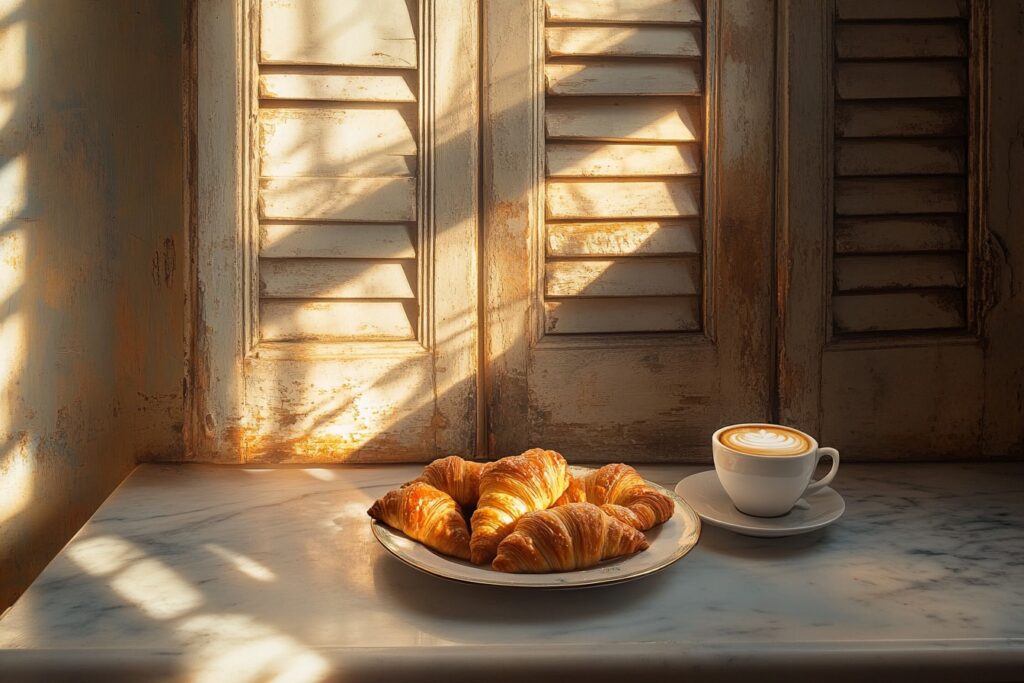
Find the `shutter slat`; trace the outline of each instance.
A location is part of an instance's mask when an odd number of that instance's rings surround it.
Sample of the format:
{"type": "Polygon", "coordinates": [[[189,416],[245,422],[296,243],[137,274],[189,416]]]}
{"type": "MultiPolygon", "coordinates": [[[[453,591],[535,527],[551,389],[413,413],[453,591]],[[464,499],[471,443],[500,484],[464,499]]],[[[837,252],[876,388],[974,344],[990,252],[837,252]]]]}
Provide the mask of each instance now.
{"type": "Polygon", "coordinates": [[[259,115],[261,170],[263,176],[293,177],[298,176],[410,176],[415,174],[417,146],[411,125],[399,110],[395,109],[263,109],[259,115]]]}
{"type": "Polygon", "coordinates": [[[260,256],[267,258],[289,258],[306,257],[413,259],[416,255],[413,230],[414,226],[402,224],[265,224],[261,226],[261,237],[260,256]]]}
{"type": "Polygon", "coordinates": [[[959,62],[866,62],[838,63],[836,70],[836,91],[842,100],[964,97],[967,93],[967,74],[966,63],[959,62]]]}
{"type": "Polygon", "coordinates": [[[261,0],[260,60],[267,64],[307,64],[413,68],[417,66],[416,28],[418,17],[414,0],[301,0],[261,0]]]}
{"type": "Polygon", "coordinates": [[[586,223],[549,223],[547,227],[547,255],[554,257],[568,257],[697,254],[701,252],[701,227],[697,219],[686,222],[648,221],[642,222],[586,223]]]}
{"type": "Polygon", "coordinates": [[[626,2],[619,0],[546,0],[546,15],[548,21],[609,22],[613,23],[626,22],[685,23],[692,24],[701,22],[701,16],[699,0],[633,0],[626,2]]]}
{"type": "Polygon", "coordinates": [[[551,139],[589,139],[615,141],[694,141],[702,138],[700,99],[682,98],[589,99],[566,98],[548,100],[545,113],[547,136],[551,139]]]}
{"type": "Polygon", "coordinates": [[[651,332],[683,332],[699,330],[701,326],[698,296],[682,297],[609,299],[587,299],[550,301],[545,303],[546,321],[546,333],[553,334],[622,333],[651,332]]]}
{"type": "Polygon", "coordinates": [[[836,27],[835,39],[837,58],[842,59],[924,58],[955,57],[967,57],[967,41],[960,27],[952,24],[940,23],[936,24],[842,24],[836,27]]]}
{"type": "Polygon", "coordinates": [[[931,19],[962,18],[967,16],[967,7],[966,0],[837,0],[836,8],[838,18],[850,20],[881,19],[885,20],[898,19],[931,19]]]}
{"type": "Polygon", "coordinates": [[[963,212],[966,207],[965,184],[961,178],[905,178],[891,177],[864,179],[838,179],[835,183],[835,210],[838,215],[870,215],[893,214],[947,213],[963,212]]]}
{"type": "Polygon", "coordinates": [[[314,259],[260,259],[260,278],[261,296],[268,298],[307,298],[410,299],[415,297],[415,266],[408,262],[389,262],[318,258],[314,259]]]}
{"type": "Polygon", "coordinates": [[[579,63],[550,63],[545,66],[546,88],[548,94],[571,96],[587,95],[598,96],[625,95],[699,95],[701,91],[700,63],[696,61],[666,63],[639,62],[579,63]]]}
{"type": "Polygon", "coordinates": [[[940,251],[958,251],[964,249],[966,229],[964,216],[924,216],[903,218],[884,217],[880,218],[837,218],[834,229],[836,250],[838,254],[940,251]]]}
{"type": "Polygon", "coordinates": [[[966,151],[963,139],[944,140],[901,141],[849,140],[837,142],[835,150],[837,159],[836,169],[839,176],[883,175],[960,174],[966,172],[966,151]]]}
{"type": "Polygon", "coordinates": [[[570,180],[548,182],[546,195],[547,217],[555,219],[600,218],[686,217],[700,215],[700,178],[675,178],[663,180],[631,181],[570,180]]]}
{"type": "Polygon", "coordinates": [[[351,73],[347,74],[329,73],[321,74],[273,73],[261,75],[259,79],[259,97],[266,99],[308,100],[332,101],[412,103],[416,101],[415,84],[415,72],[388,72],[378,71],[378,73],[351,73]]]}
{"type": "Polygon", "coordinates": [[[952,136],[965,134],[968,116],[964,102],[939,100],[925,103],[871,102],[837,102],[835,115],[837,135],[841,137],[864,137],[887,136],[903,137],[924,136],[952,136]]]}
{"type": "Polygon", "coordinates": [[[699,58],[702,53],[702,41],[700,28],[665,26],[608,27],[596,26],[583,26],[565,27],[553,26],[545,30],[547,54],[552,57],[561,56],[667,57],[688,57],[699,58]]]}
{"type": "Polygon", "coordinates": [[[545,294],[549,297],[611,297],[692,295],[698,293],[700,286],[700,264],[696,258],[672,259],[626,259],[571,261],[548,261],[545,274],[545,294]]]}
{"type": "Polygon", "coordinates": [[[546,146],[547,173],[551,177],[574,177],[700,175],[701,170],[701,150],[699,145],[694,143],[670,145],[578,143],[580,144],[552,143],[546,146]]]}
{"type": "Polygon", "coordinates": [[[921,255],[841,256],[834,260],[835,283],[838,291],[852,291],[870,289],[962,287],[965,282],[965,270],[962,254],[925,254],[921,255]]]}
{"type": "Polygon", "coordinates": [[[389,301],[374,302],[334,301],[305,301],[263,300],[260,304],[260,331],[261,341],[270,342],[335,341],[377,341],[410,340],[415,338],[416,306],[414,302],[389,301]]]}
{"type": "Polygon", "coordinates": [[[964,296],[961,290],[914,291],[878,294],[843,295],[833,297],[833,319],[837,331],[843,333],[895,332],[955,329],[964,326],[964,296]]]}
{"type": "Polygon", "coordinates": [[[261,218],[285,220],[317,220],[410,222],[416,220],[416,178],[263,178],[260,182],[260,200],[261,218]]]}

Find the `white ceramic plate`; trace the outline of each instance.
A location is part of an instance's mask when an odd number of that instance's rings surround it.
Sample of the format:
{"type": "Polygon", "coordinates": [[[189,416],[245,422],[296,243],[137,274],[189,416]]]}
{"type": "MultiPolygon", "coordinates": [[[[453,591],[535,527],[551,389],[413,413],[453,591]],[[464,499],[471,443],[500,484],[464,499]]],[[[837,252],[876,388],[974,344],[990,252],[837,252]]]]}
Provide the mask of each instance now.
{"type": "MultiPolygon", "coordinates": [[[[415,541],[383,524],[371,520],[372,530],[377,539],[387,550],[404,563],[430,574],[455,581],[495,586],[555,589],[579,588],[625,582],[646,576],[663,569],[682,557],[696,545],[700,532],[700,519],[691,507],[673,492],[649,481],[648,484],[674,499],[676,508],[673,516],[666,523],[645,532],[650,548],[629,557],[608,560],[593,568],[569,572],[542,574],[515,574],[499,572],[487,566],[477,566],[465,561],[444,556],[415,541]]],[[[572,466],[570,470],[576,478],[586,475],[592,469],[572,466]]]]}
{"type": "Polygon", "coordinates": [[[737,510],[723,488],[715,470],[708,470],[688,477],[680,481],[675,488],[675,492],[684,498],[705,522],[745,535],[760,537],[781,537],[811,532],[824,527],[838,519],[845,511],[845,503],[842,497],[830,487],[825,487],[802,499],[807,505],[796,507],[787,514],[779,517],[767,518],[749,516],[737,510]]]}

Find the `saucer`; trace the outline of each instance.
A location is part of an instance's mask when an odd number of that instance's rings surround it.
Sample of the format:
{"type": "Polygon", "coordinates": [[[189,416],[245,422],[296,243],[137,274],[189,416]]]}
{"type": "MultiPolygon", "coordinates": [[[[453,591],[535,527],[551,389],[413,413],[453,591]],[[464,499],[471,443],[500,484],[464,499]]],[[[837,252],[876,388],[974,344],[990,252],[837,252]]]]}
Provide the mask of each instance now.
{"type": "Polygon", "coordinates": [[[825,487],[802,499],[794,509],[781,517],[765,518],[747,515],[737,510],[721,485],[715,470],[710,470],[686,477],[676,485],[675,492],[687,502],[705,522],[745,535],[760,537],[779,537],[807,533],[824,527],[838,519],[845,511],[845,503],[842,497],[830,487],[825,487]],[[806,501],[806,507],[799,504],[806,501]]]}

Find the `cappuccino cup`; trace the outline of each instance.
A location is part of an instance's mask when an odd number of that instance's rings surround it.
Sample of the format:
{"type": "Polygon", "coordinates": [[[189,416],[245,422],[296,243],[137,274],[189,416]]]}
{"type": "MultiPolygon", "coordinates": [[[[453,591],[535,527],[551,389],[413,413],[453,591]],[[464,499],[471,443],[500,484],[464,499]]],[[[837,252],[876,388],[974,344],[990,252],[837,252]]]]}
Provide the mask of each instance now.
{"type": "Polygon", "coordinates": [[[815,439],[797,429],[766,423],[747,423],[723,427],[713,434],[712,443],[715,468],[722,486],[738,510],[749,515],[761,517],[775,517],[788,513],[802,496],[828,485],[836,475],[839,465],[839,453],[835,448],[819,447],[815,439]],[[832,459],[832,468],[823,478],[812,482],[811,478],[820,460],[824,455],[832,459]]]}

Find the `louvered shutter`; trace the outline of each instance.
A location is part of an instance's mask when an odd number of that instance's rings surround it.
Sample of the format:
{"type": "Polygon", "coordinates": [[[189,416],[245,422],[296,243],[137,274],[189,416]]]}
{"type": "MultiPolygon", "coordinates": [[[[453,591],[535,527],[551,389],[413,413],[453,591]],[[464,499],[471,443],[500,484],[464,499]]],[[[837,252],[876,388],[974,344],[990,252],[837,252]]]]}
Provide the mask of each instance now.
{"type": "Polygon", "coordinates": [[[419,157],[417,153],[419,77],[415,6],[403,0],[376,0],[372,3],[326,0],[262,0],[258,85],[260,338],[264,341],[407,340],[417,337],[417,224],[419,157]]]}
{"type": "Polygon", "coordinates": [[[834,22],[835,82],[833,325],[836,334],[864,334],[964,330],[967,326],[968,221],[970,196],[968,183],[969,83],[968,56],[969,25],[966,0],[915,0],[904,2],[838,0],[834,22]]]}
{"type": "Polygon", "coordinates": [[[196,452],[205,459],[264,461],[422,460],[476,448],[478,137],[478,6],[473,1],[357,0],[205,0],[200,4],[199,153],[198,307],[200,311],[196,452]]]}
{"type": "Polygon", "coordinates": [[[559,449],[575,460],[630,460],[705,456],[708,436],[722,420],[765,419],[769,412],[770,345],[772,115],[774,18],[769,4],[742,0],[725,3],[690,0],[546,0],[542,2],[489,2],[485,9],[485,145],[484,149],[486,350],[491,452],[500,455],[536,444],[559,449]]]}
{"type": "Polygon", "coordinates": [[[617,3],[608,1],[548,0],[545,21],[545,258],[544,299],[546,333],[557,334],[693,331],[701,329],[702,176],[704,153],[704,30],[701,7],[694,1],[617,3]]]}

